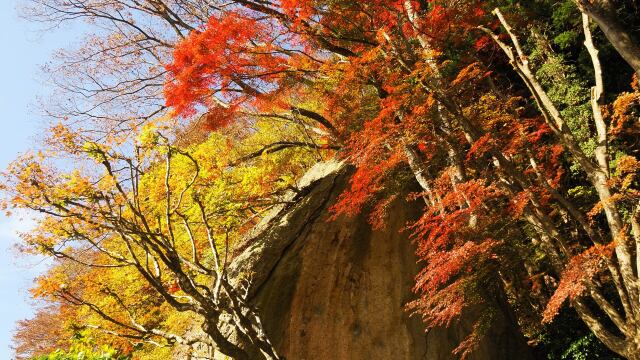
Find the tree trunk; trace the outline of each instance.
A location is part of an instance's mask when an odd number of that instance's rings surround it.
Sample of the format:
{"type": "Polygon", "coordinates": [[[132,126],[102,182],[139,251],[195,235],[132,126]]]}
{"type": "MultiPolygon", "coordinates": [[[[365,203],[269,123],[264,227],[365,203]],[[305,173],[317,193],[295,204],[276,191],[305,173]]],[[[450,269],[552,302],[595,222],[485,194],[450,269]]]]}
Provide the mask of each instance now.
{"type": "Polygon", "coordinates": [[[615,12],[608,0],[599,0],[591,2],[584,0],[575,0],[578,7],[591,18],[596,22],[607,38],[618,52],[633,69],[636,73],[640,75],[640,45],[632,37],[619,20],[615,12]]]}

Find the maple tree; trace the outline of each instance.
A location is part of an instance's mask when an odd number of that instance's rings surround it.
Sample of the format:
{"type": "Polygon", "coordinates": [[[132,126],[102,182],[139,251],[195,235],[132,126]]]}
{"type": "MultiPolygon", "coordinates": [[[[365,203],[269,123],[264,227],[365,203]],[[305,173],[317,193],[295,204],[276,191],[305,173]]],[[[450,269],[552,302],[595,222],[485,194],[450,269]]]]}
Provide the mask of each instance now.
{"type": "MultiPolygon", "coordinates": [[[[553,319],[567,300],[596,337],[614,352],[634,360],[640,352],[640,213],[638,183],[637,115],[640,99],[637,78],[638,45],[628,20],[615,18],[616,8],[632,9],[631,1],[563,1],[561,6],[579,22],[553,21],[571,28],[550,41],[543,35],[547,19],[532,16],[549,2],[465,1],[430,0],[320,1],[104,1],[33,0],[32,17],[57,21],[77,17],[114,25],[116,32],[94,36],[80,52],[83,61],[71,61],[68,70],[82,69],[71,81],[94,83],[90,89],[79,83],[63,86],[89,100],[89,110],[65,110],[56,115],[64,122],[90,119],[94,124],[82,129],[60,124],[55,143],[63,143],[66,156],[92,158],[107,165],[105,178],[88,178],[81,169],[62,178],[33,157],[19,160],[9,172],[13,206],[33,208],[47,214],[26,241],[38,249],[83,265],[113,261],[138,269],[115,269],[113,277],[61,266],[42,278],[37,293],[95,309],[121,306],[111,321],[126,331],[115,334],[146,341],[156,337],[189,343],[167,321],[160,323],[153,315],[183,308],[206,319],[219,319],[220,313],[202,292],[209,275],[230,299],[240,301],[241,308],[224,309],[239,317],[238,330],[256,343],[267,357],[278,358],[262,329],[242,325],[247,306],[224,279],[217,245],[203,258],[198,240],[210,232],[218,245],[243,233],[253,222],[241,223],[241,217],[254,218],[290,186],[317,154],[339,157],[357,168],[349,188],[332,208],[338,214],[354,214],[371,207],[371,224],[384,227],[385,208],[395,196],[393,181],[416,181],[422,190],[411,197],[426,204],[422,218],[409,226],[424,267],[416,277],[417,299],[407,306],[431,327],[451,325],[470,306],[487,305],[472,334],[455,351],[464,357],[471,353],[496,313],[491,309],[510,303],[524,330],[553,319]],[[139,124],[169,112],[170,117],[200,124],[213,134],[189,151],[139,124]],[[134,145],[136,157],[123,155],[110,141],[81,143],[87,129],[100,134],[111,120],[147,145],[134,145]],[[602,57],[632,67],[621,71],[625,85],[613,84],[602,57]],[[212,218],[192,236],[193,218],[206,207],[214,207],[212,218]],[[136,278],[126,297],[110,288],[122,275],[136,278]],[[129,311],[145,312],[149,306],[158,310],[148,318],[123,327],[129,311]],[[64,239],[69,235],[96,248],[87,255],[64,239]],[[139,293],[151,293],[137,309],[127,298],[139,293]],[[126,180],[108,172],[121,166],[133,174],[126,180]],[[132,104],[148,114],[118,114],[132,104]],[[116,243],[111,249],[90,242],[93,237],[116,243]],[[144,266],[135,259],[145,254],[154,260],[144,266]],[[169,328],[172,332],[146,327],[144,321],[169,328]],[[50,220],[57,215],[74,215],[61,221],[50,220]],[[99,216],[103,223],[92,223],[90,214],[99,216]],[[600,39],[594,21],[609,41],[600,39]],[[266,184],[284,178],[274,189],[266,184]],[[243,164],[260,163],[249,171],[243,164]],[[180,297],[193,299],[187,307],[180,297]],[[139,17],[150,19],[141,26],[139,17]]],[[[246,357],[208,324],[209,344],[232,356],[246,357]]],[[[73,315],[95,322],[97,315],[73,315]]]]}

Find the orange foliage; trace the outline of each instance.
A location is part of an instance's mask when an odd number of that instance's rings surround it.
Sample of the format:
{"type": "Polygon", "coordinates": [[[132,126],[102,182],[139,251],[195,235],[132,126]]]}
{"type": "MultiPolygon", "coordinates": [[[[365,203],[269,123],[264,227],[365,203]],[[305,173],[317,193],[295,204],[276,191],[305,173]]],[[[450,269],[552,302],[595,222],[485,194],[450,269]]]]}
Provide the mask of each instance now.
{"type": "Polygon", "coordinates": [[[569,299],[571,301],[583,294],[587,287],[587,282],[597,275],[604,267],[606,263],[611,257],[615,243],[604,245],[595,245],[575,256],[570,260],[562,275],[561,280],[555,292],[549,301],[543,315],[543,322],[551,322],[557,314],[565,300],[569,299]]]}

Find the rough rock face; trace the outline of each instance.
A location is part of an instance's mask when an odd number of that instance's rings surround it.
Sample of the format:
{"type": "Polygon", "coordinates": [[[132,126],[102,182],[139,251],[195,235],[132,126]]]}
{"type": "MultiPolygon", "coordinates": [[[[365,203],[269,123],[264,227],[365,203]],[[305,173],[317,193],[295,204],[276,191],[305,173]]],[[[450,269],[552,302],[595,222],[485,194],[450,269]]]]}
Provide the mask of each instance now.
{"type": "MultiPolygon", "coordinates": [[[[402,308],[413,296],[410,290],[418,267],[411,243],[400,230],[419,215],[420,209],[417,204],[410,205],[400,198],[391,207],[388,225],[383,231],[373,231],[367,222],[366,214],[352,218],[342,217],[331,222],[329,208],[348,183],[350,169],[337,163],[318,164],[303,181],[307,184],[303,193],[295,196],[295,205],[284,207],[275,212],[258,227],[245,249],[234,261],[230,269],[231,278],[251,277],[251,298],[259,309],[266,331],[278,350],[289,360],[364,359],[453,359],[451,351],[469,332],[475,314],[468,314],[457,324],[448,329],[434,329],[426,334],[419,319],[410,317],[402,308]]],[[[504,315],[471,358],[480,360],[511,359],[528,359],[529,353],[523,340],[504,315]]]]}

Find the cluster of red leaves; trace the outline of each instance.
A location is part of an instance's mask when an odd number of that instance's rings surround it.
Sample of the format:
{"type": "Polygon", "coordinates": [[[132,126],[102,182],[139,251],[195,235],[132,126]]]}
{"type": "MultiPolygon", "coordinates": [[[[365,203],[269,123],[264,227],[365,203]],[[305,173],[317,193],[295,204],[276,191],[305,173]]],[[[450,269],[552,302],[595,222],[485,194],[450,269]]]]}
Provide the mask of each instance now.
{"type": "Polygon", "coordinates": [[[380,201],[376,203],[373,209],[369,215],[369,222],[374,230],[379,230],[384,228],[387,218],[389,209],[391,205],[397,198],[397,194],[393,194],[385,199],[380,201]]]}
{"type": "Polygon", "coordinates": [[[235,119],[235,115],[238,108],[234,103],[233,105],[227,107],[219,106],[214,106],[210,108],[204,116],[204,120],[202,124],[203,129],[207,131],[213,131],[219,128],[224,127],[229,124],[235,119]]]}
{"type": "MultiPolygon", "coordinates": [[[[410,310],[420,315],[429,327],[448,326],[468,307],[487,303],[487,296],[491,296],[485,287],[499,261],[498,252],[502,242],[491,237],[487,228],[495,221],[496,214],[488,209],[499,207],[495,203],[502,203],[502,194],[492,186],[488,186],[477,180],[473,180],[457,186],[457,191],[449,191],[441,200],[442,207],[428,209],[421,219],[412,226],[414,239],[418,246],[417,253],[424,266],[417,276],[414,290],[421,296],[407,306],[410,310]]],[[[475,323],[473,333],[455,350],[465,356],[477,345],[485,327],[484,316],[475,323]]]]}
{"type": "Polygon", "coordinates": [[[297,26],[300,26],[302,21],[306,21],[310,19],[316,12],[312,1],[288,0],[280,0],[280,5],[279,7],[283,13],[287,15],[290,19],[295,19],[297,26]]]}
{"type": "Polygon", "coordinates": [[[569,262],[562,274],[558,287],[549,301],[543,315],[543,322],[550,322],[558,313],[564,301],[568,299],[572,301],[581,295],[587,288],[586,282],[590,280],[602,271],[607,262],[612,255],[615,243],[613,242],[606,245],[595,245],[581,253],[573,257],[569,262]]]}
{"type": "Polygon", "coordinates": [[[225,96],[232,99],[238,96],[237,86],[238,82],[250,83],[257,80],[262,84],[274,81],[279,73],[286,70],[283,59],[274,52],[267,27],[255,19],[232,11],[221,17],[211,17],[202,30],[192,32],[185,40],[178,43],[174,51],[172,63],[165,66],[170,75],[165,87],[166,106],[172,107],[176,115],[187,116],[195,114],[197,104],[207,108],[217,104],[213,96],[225,96]]]}
{"type": "Polygon", "coordinates": [[[487,17],[486,2],[474,0],[461,2],[447,2],[433,1],[429,11],[422,19],[419,25],[419,32],[429,37],[431,41],[438,43],[453,42],[459,45],[467,41],[467,35],[469,31],[474,31],[477,26],[488,22],[487,17]]]}
{"type": "MultiPolygon", "coordinates": [[[[321,13],[318,19],[327,29],[332,29],[339,28],[346,33],[357,33],[361,34],[366,33],[374,34],[381,29],[390,29],[396,26],[402,19],[402,14],[404,7],[404,0],[372,0],[364,2],[360,2],[345,0],[340,0],[336,1],[332,1],[332,6],[321,13]]],[[[419,2],[412,1],[413,5],[419,7],[419,2]]],[[[353,50],[358,51],[362,49],[356,46],[353,50]]]]}
{"type": "MultiPolygon", "coordinates": [[[[482,231],[482,226],[492,222],[494,218],[487,209],[495,207],[494,201],[502,198],[502,194],[494,187],[485,185],[479,180],[473,180],[457,185],[456,191],[450,191],[441,198],[440,206],[432,207],[426,210],[425,214],[412,226],[413,236],[418,242],[417,254],[425,263],[429,263],[432,258],[439,263],[446,261],[442,254],[452,251],[461,251],[469,257],[475,252],[470,249],[488,249],[493,246],[478,245],[482,243],[496,244],[494,240],[487,238],[478,238],[482,231]],[[455,249],[459,247],[464,250],[455,249]]],[[[419,283],[418,287],[428,291],[434,291],[451,277],[449,276],[440,277],[446,273],[454,274],[462,269],[459,254],[452,257],[451,268],[434,269],[434,273],[427,269],[431,267],[441,268],[431,263],[427,265],[426,272],[419,283]]]]}
{"type": "MultiPolygon", "coordinates": [[[[371,202],[379,191],[383,189],[386,181],[391,171],[403,163],[404,159],[400,156],[393,156],[383,161],[378,163],[370,167],[358,167],[350,181],[350,188],[340,195],[339,199],[332,207],[331,211],[337,216],[343,214],[348,216],[352,216],[359,213],[365,205],[371,202]]],[[[383,219],[374,216],[369,218],[378,228],[383,226],[383,219]]],[[[379,206],[385,207],[387,205],[381,204],[379,206]]],[[[378,212],[377,215],[382,215],[382,212],[378,212]]]]}
{"type": "MultiPolygon", "coordinates": [[[[396,74],[390,74],[384,90],[388,92],[387,96],[382,99],[375,99],[376,110],[374,118],[367,120],[362,124],[346,123],[349,117],[354,118],[353,113],[349,112],[355,104],[336,99],[331,103],[341,110],[334,118],[345,120],[345,124],[344,131],[349,132],[350,136],[346,143],[347,147],[343,155],[356,167],[356,171],[351,180],[351,187],[341,195],[338,201],[331,209],[337,214],[353,215],[361,211],[365,204],[371,202],[379,191],[383,190],[390,173],[406,162],[403,150],[402,135],[411,117],[404,117],[402,124],[398,118],[398,113],[402,112],[402,107],[411,101],[408,89],[401,82],[396,88],[392,79],[396,74]]],[[[338,89],[339,94],[353,93],[348,88],[364,88],[362,72],[358,76],[358,68],[347,71],[338,89]]],[[[366,73],[373,75],[380,64],[375,56],[361,61],[361,66],[370,66],[366,73]]],[[[382,226],[381,217],[372,215],[369,220],[378,227],[382,226]]],[[[384,209],[385,205],[380,204],[378,210],[384,209]]]]}

